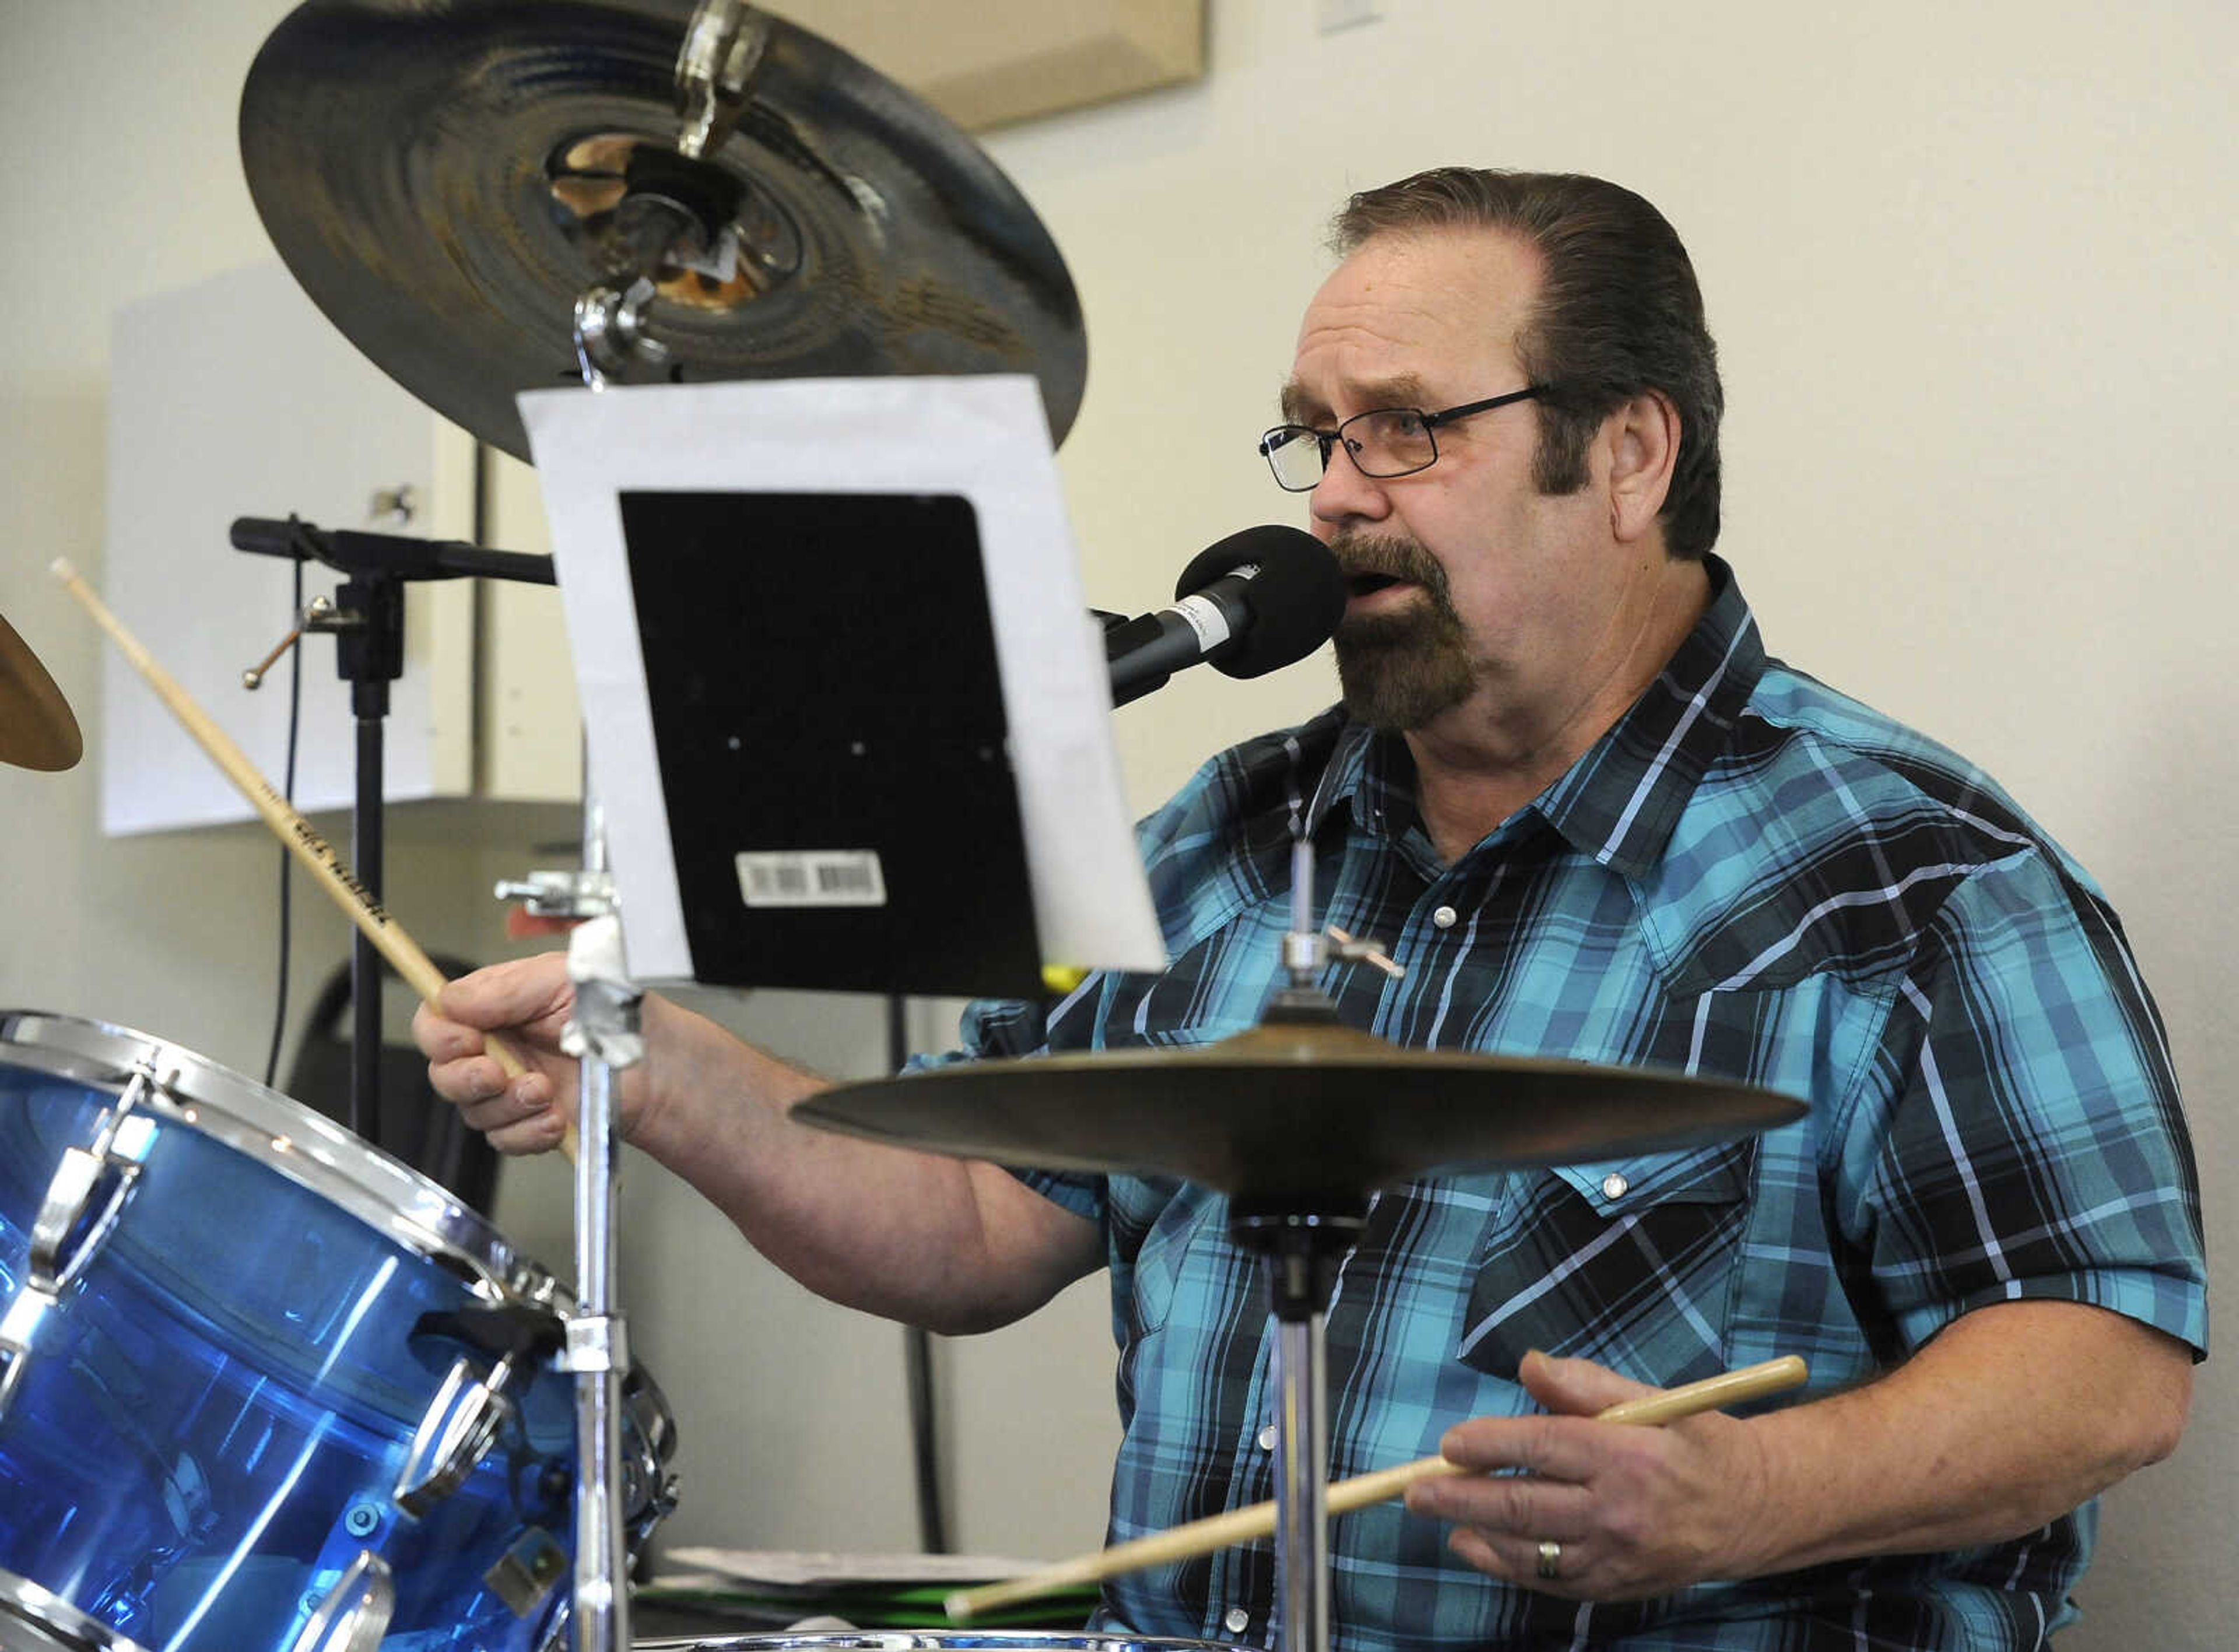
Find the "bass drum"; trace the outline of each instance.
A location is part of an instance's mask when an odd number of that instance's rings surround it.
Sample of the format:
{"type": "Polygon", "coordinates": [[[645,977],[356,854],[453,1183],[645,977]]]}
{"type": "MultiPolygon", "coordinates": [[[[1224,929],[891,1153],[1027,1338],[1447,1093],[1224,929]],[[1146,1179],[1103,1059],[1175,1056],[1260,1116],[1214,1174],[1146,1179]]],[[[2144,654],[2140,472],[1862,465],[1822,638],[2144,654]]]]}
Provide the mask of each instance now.
{"type": "MultiPolygon", "coordinates": [[[[575,1445],[573,1383],[555,1367],[574,1304],[555,1281],[446,1191],[306,1107],[176,1045],[122,1027],[46,1013],[0,1011],[0,1647],[165,1652],[537,1652],[564,1644],[572,1567],[575,1445]]],[[[623,1449],[633,1554],[673,1504],[674,1422],[656,1387],[640,1372],[628,1390],[623,1449]]]]}

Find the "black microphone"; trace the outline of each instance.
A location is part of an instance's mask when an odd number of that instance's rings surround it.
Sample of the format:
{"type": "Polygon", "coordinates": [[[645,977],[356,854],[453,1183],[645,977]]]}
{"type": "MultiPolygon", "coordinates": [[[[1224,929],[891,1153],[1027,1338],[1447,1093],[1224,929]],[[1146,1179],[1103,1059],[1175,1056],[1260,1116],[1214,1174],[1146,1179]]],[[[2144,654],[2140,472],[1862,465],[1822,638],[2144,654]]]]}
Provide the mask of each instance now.
{"type": "Polygon", "coordinates": [[[1106,628],[1105,638],[1114,707],[1124,705],[1162,686],[1174,671],[1204,660],[1232,677],[1253,678],[1303,659],[1332,636],[1342,619],[1348,596],[1346,581],[1329,549],[1311,534],[1297,528],[1270,524],[1242,530],[1206,548],[1189,563],[1176,583],[1176,604],[1106,628]]]}

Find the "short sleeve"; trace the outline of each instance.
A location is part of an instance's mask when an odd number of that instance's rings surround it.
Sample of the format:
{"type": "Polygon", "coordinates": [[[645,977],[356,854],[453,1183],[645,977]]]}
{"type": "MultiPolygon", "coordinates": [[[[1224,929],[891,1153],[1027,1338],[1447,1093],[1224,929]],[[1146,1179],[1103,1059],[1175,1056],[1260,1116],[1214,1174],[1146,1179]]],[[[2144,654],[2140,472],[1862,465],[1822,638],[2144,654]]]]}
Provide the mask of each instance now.
{"type": "MultiPolygon", "coordinates": [[[[1041,1005],[1023,1000],[979,1000],[967,1005],[960,1021],[960,1049],[940,1055],[916,1058],[912,1068],[937,1067],[955,1061],[1028,1057],[1046,1048],[1048,1036],[1048,1016],[1041,1005]]],[[[1090,1173],[1052,1171],[1027,1167],[1005,1166],[1016,1179],[1070,1212],[1102,1225],[1106,1221],[1107,1203],[1106,1178],[1090,1173]]]]}
{"type": "Polygon", "coordinates": [[[1844,1122],[1837,1216],[1907,1348],[1918,1347],[1958,1315],[1990,1303],[2026,1298],[2070,1299],[2109,1309],[2157,1328],[2206,1353],[2205,1264],[2196,1169],[2162,1025],[2112,912],[2096,893],[2035,849],[1983,867],[1962,882],[1927,928],[1897,988],[1860,1098],[1844,1122]]]}

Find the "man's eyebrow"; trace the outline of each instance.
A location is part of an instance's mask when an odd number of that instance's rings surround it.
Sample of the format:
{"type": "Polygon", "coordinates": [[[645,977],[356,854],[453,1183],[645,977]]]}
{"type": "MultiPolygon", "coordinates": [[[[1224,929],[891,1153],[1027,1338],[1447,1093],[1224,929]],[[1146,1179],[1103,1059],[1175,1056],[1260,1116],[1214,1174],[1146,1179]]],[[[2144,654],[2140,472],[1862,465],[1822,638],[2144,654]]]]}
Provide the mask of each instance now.
{"type": "MultiPolygon", "coordinates": [[[[1425,408],[1427,399],[1425,383],[1418,375],[1405,373],[1384,379],[1346,385],[1348,399],[1361,411],[1393,408],[1425,408]]],[[[1284,384],[1278,401],[1285,420],[1307,425],[1330,416],[1330,411],[1318,398],[1308,394],[1294,380],[1284,384]]]]}
{"type": "Polygon", "coordinates": [[[1365,410],[1393,408],[1423,408],[1428,399],[1424,381],[1418,375],[1408,373],[1382,380],[1356,384],[1349,387],[1359,407],[1365,410]]]}

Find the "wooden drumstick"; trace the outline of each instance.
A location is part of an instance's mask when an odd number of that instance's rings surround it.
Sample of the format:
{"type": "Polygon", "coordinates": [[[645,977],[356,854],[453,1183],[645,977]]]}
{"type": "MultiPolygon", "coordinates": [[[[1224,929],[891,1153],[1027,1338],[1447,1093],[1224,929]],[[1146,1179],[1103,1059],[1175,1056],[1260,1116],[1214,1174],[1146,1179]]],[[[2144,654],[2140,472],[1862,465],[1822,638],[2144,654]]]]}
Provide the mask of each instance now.
{"type": "MultiPolygon", "coordinates": [[[[322,834],[270,785],[239,747],[116,619],[66,559],[57,558],[51,565],[51,572],[83,605],[183,726],[256,809],[261,818],[424,1003],[435,1008],[447,978],[357,879],[322,834]]],[[[527,1071],[515,1052],[496,1037],[486,1034],[486,1048],[509,1078],[527,1071]]],[[[575,1138],[572,1125],[561,1144],[571,1161],[575,1156],[575,1138]]]]}
{"type": "MultiPolygon", "coordinates": [[[[980,1613],[1051,1593],[1268,1536],[1276,1531],[1276,1505],[1270,1501],[1191,1523],[1061,1562],[1027,1576],[951,1594],[943,1603],[951,1622],[966,1623],[980,1613]]],[[[1765,1397],[1803,1383],[1808,1374],[1804,1360],[1790,1355],[1611,1406],[1595,1415],[1596,1421],[1650,1426],[1765,1397]]],[[[1417,1480],[1476,1472],[1437,1456],[1332,1483],[1327,1489],[1327,1512],[1332,1517],[1398,1496],[1417,1480]]]]}

